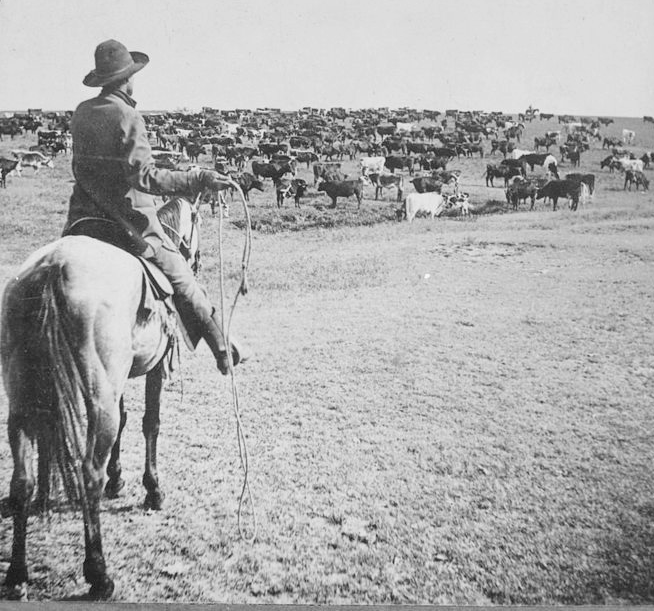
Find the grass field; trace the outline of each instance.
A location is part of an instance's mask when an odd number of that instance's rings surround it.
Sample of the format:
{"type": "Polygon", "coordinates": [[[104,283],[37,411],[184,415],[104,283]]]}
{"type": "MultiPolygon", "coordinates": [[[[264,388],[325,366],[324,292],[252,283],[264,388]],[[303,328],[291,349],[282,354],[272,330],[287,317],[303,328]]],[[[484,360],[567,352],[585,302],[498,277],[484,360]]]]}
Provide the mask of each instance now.
{"type": "MultiPolygon", "coordinates": [[[[274,188],[252,195],[252,213],[262,229],[254,232],[248,296],[240,299],[232,328],[250,343],[256,356],[237,372],[259,530],[252,546],[238,538],[237,507],[242,480],[229,382],[216,374],[208,348],[183,353],[180,370],[165,392],[159,452],[159,469],[166,500],[162,512],[145,512],[141,482],[144,448],[141,430],[143,379],[128,383],[128,422],[123,443],[124,493],[119,499],[103,502],[102,525],[109,573],[116,581],[115,600],[127,602],[532,604],[654,603],[654,428],[651,409],[654,392],[654,198],[651,192],[623,192],[622,176],[598,168],[606,153],[599,145],[582,156],[582,169],[599,177],[593,203],[575,213],[538,203],[535,210],[395,223],[393,201],[342,202],[336,211],[324,209],[327,197],[311,194],[300,209],[273,210],[274,188]]],[[[54,170],[12,179],[0,194],[0,285],[32,250],[57,237],[64,223],[71,178],[69,159],[58,157],[54,170]]],[[[59,599],[87,591],[82,576],[83,541],[81,515],[64,509],[45,519],[30,518],[28,548],[32,600],[59,599]]],[[[484,187],[485,159],[453,161],[474,206],[505,199],[503,189],[484,187]]],[[[204,285],[218,299],[218,221],[207,213],[203,227],[204,285]]],[[[243,242],[242,214],[234,203],[225,233],[228,285],[233,296],[243,242]]],[[[619,117],[603,134],[618,136],[624,126],[637,131],[635,153],[654,149],[654,125],[619,117]]],[[[0,520],[0,574],[5,572],[11,555],[11,521],[0,520]]],[[[0,438],[0,491],[8,491],[12,463],[5,435],[0,438]]],[[[557,123],[544,121],[527,124],[524,147],[557,123]]],[[[0,142],[0,154],[33,142],[32,138],[0,142]]],[[[0,423],[5,426],[8,404],[0,393],[0,423]]]]}

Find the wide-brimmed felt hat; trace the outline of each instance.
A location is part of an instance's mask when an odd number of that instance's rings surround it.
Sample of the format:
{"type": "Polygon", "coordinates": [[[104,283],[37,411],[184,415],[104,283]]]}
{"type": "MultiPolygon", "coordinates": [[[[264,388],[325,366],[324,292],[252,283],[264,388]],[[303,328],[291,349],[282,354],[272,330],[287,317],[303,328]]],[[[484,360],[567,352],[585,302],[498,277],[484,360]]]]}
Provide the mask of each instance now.
{"type": "Polygon", "coordinates": [[[128,78],[143,68],[149,62],[149,58],[146,54],[139,52],[129,52],[123,44],[115,40],[111,39],[99,44],[95,51],[95,69],[88,73],[84,79],[83,84],[90,87],[103,87],[111,83],[128,78]]]}

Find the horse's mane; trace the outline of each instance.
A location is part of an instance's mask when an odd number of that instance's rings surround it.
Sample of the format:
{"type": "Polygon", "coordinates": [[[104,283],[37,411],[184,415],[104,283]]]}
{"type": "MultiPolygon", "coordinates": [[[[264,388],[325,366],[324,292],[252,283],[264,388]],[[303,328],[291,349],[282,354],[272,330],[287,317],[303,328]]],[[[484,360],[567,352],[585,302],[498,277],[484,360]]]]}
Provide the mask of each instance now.
{"type": "Polygon", "coordinates": [[[171,228],[176,231],[179,231],[181,222],[182,204],[182,198],[172,198],[157,211],[157,215],[162,225],[165,232],[172,241],[178,246],[180,242],[180,236],[172,231],[171,228]]]}

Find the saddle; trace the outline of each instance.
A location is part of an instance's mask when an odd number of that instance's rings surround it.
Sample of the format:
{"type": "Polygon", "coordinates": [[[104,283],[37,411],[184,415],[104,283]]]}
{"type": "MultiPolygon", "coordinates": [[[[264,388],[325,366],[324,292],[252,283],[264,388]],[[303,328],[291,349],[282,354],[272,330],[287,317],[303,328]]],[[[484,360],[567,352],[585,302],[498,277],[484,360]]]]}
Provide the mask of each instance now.
{"type": "Polygon", "coordinates": [[[188,348],[192,351],[197,347],[192,341],[179,315],[172,298],[174,293],[171,283],[162,271],[152,263],[140,255],[135,254],[133,242],[118,223],[112,220],[94,217],[86,217],[76,221],[66,230],[65,235],[82,235],[96,239],[126,251],[137,259],[141,265],[143,276],[143,285],[140,304],[138,310],[137,321],[146,322],[157,308],[157,303],[163,303],[168,314],[166,320],[170,322],[166,326],[166,332],[171,338],[171,348],[174,343],[175,331],[179,329],[188,348]]]}

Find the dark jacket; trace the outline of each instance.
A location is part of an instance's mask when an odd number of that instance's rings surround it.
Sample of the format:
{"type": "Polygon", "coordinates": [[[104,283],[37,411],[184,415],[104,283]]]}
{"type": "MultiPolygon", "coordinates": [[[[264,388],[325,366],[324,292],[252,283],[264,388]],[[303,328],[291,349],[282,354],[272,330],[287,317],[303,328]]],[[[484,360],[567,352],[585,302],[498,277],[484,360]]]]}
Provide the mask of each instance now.
{"type": "Polygon", "coordinates": [[[123,92],[103,90],[99,96],[81,103],[73,115],[71,122],[73,145],[72,169],[76,181],[71,198],[64,235],[75,221],[85,217],[97,217],[113,220],[120,224],[129,237],[131,250],[138,254],[145,253],[149,243],[156,251],[167,239],[156,215],[155,195],[174,194],[194,195],[200,188],[200,172],[174,171],[156,168],[148,139],[144,121],[131,97],[123,92]]]}

